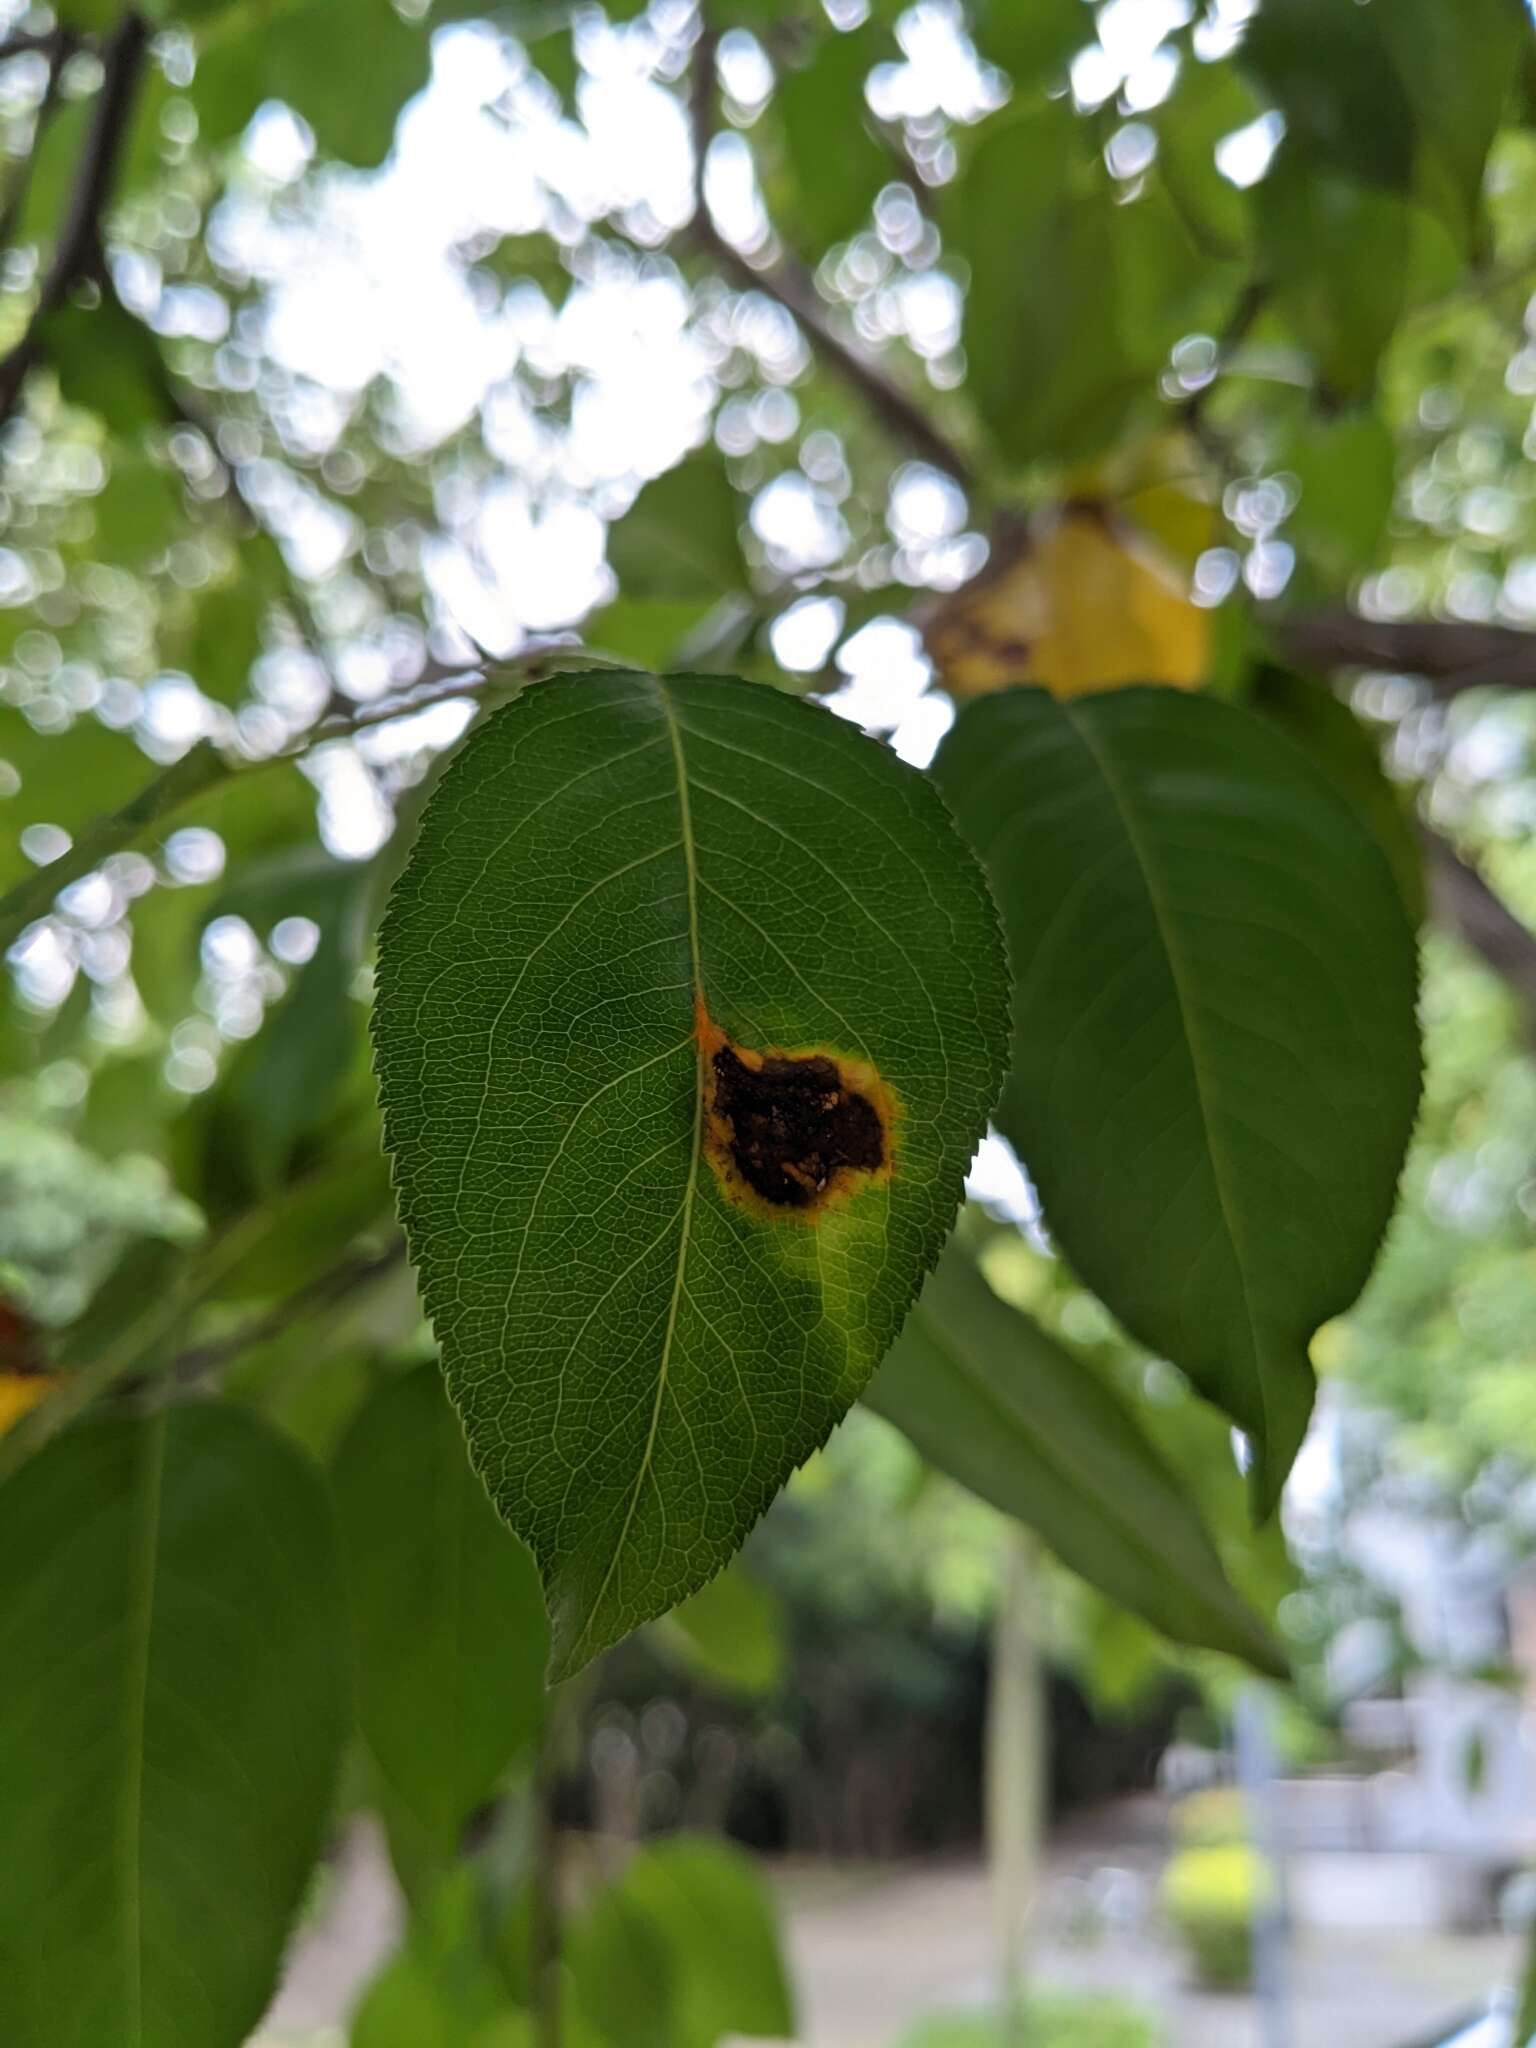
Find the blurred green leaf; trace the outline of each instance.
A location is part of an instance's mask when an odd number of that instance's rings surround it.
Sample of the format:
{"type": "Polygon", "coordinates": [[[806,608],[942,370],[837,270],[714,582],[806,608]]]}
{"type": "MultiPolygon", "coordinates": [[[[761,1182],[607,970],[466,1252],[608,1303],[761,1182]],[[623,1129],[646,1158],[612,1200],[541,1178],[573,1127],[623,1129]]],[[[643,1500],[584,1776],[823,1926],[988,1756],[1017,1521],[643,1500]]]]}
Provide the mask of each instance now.
{"type": "Polygon", "coordinates": [[[1253,194],[1259,256],[1267,271],[1274,307],[1316,359],[1321,376],[1336,394],[1352,398],[1372,390],[1379,359],[1406,308],[1413,221],[1411,210],[1398,194],[1322,171],[1288,140],[1253,194]]]}
{"type": "Polygon", "coordinates": [[[20,847],[21,834],[31,825],[51,824],[75,835],[101,811],[111,810],[132,796],[154,773],[154,764],[141,752],[130,734],[109,728],[91,714],[80,714],[64,730],[39,730],[21,709],[0,703],[0,815],[0,884],[6,887],[33,870],[34,863],[20,847]]]}
{"type": "Polygon", "coordinates": [[[1391,1210],[1419,1095],[1415,942],[1386,856],[1355,810],[1283,733],[1238,707],[1169,690],[1125,690],[1059,704],[1040,691],[1014,689],[969,705],[938,757],[939,784],[987,868],[1008,937],[1015,979],[1013,1070],[996,1119],[1035,1177],[1049,1222],[1071,1264],[1137,1340],[1178,1365],[1250,1435],[1257,1507],[1271,1511],[1306,1428],[1315,1389],[1307,1344],[1319,1325],[1351,1304],[1366,1281],[1391,1210]]]}
{"type": "Polygon", "coordinates": [[[391,0],[274,0],[270,6],[222,10],[201,49],[190,93],[205,140],[216,145],[236,138],[266,99],[282,100],[308,123],[322,152],[362,167],[377,166],[389,152],[401,107],[427,82],[430,65],[428,24],[404,19],[391,0]],[[355,60],[344,65],[333,61],[337,48],[349,50],[355,60]]]}
{"type": "Polygon", "coordinates": [[[1532,41],[1531,19],[1519,0],[1458,0],[1453,11],[1433,0],[1394,0],[1374,13],[1376,29],[1399,74],[1417,126],[1421,166],[1421,189],[1456,226],[1463,244],[1476,246],[1479,199],[1488,155],[1517,74],[1520,55],[1532,41]]]}
{"type": "Polygon", "coordinates": [[[813,259],[863,225],[880,190],[900,173],[897,159],[872,132],[864,85],[874,64],[899,54],[888,32],[868,22],[846,33],[827,31],[816,40],[808,62],[784,73],[773,101],[782,129],[789,171],[787,226],[808,257],[813,259]]]}
{"type": "Polygon", "coordinates": [[[552,1618],[556,1678],[697,1590],[727,1561],[791,1470],[825,1439],[887,1347],[952,1222],[963,1173],[999,1081],[1006,1000],[1003,961],[984,887],[928,782],[833,715],[741,682],[611,673],[538,682],[472,732],[433,795],[382,927],[373,1037],[402,1217],[477,1469],[501,1510],[539,1558],[552,1618]],[[807,1152],[808,1200],[753,1192],[740,1165],[753,1141],[704,1105],[736,1057],[708,1034],[730,1034],[749,1059],[772,1048],[849,1048],[838,1096],[885,1089],[904,1107],[890,1173],[807,1152]]]}
{"type": "Polygon", "coordinates": [[[992,117],[945,202],[945,240],[970,269],[964,331],[971,393],[1004,454],[1015,463],[1076,460],[1104,448],[1155,388],[1145,368],[1146,332],[1128,346],[1117,291],[1117,242],[1135,230],[1120,223],[1102,172],[1088,153],[1092,141],[1067,100],[992,117]]]}
{"type": "Polygon", "coordinates": [[[738,1559],[655,1625],[657,1642],[671,1659],[714,1686],[749,1695],[770,1693],[781,1683],[785,1666],[784,1618],[779,1603],[769,1589],[752,1577],[738,1559]]]}
{"type": "Polygon", "coordinates": [[[729,592],[749,590],[750,580],[739,536],[744,504],[729,480],[723,460],[711,449],[694,455],[644,486],[629,510],[608,529],[607,556],[624,598],[679,603],[717,599],[729,592]]]}
{"type": "Polygon", "coordinates": [[[92,1422],[56,1440],[0,1489],[0,1543],[6,1559],[0,1646],[8,1681],[0,1697],[0,1821],[8,1851],[0,1867],[0,2035],[16,2048],[187,2048],[240,2048],[270,1998],[289,1923],[320,1846],[345,1728],[344,1613],[326,1490],[311,1463],[250,1415],[220,1404],[183,1403],[152,1416],[92,1422]]]}
{"type": "Polygon", "coordinates": [[[902,1430],[930,1462],[1042,1536],[1065,1564],[1177,1643],[1226,1651],[1272,1676],[1286,1676],[1286,1660],[1265,1627],[1232,1587],[1186,1488],[1149,1442],[1127,1408],[1087,1361],[1074,1356],[1029,1318],[999,1299],[962,1248],[950,1246],[865,1397],[865,1404],[902,1430]]]}
{"type": "Polygon", "coordinates": [[[44,315],[38,325],[40,357],[55,371],[65,401],[98,413],[112,433],[131,440],[145,427],[165,423],[171,416],[164,396],[163,373],[156,337],[110,293],[92,308],[72,302],[44,315]]]}
{"type": "Polygon", "coordinates": [[[1388,53],[1381,18],[1388,8],[1355,5],[1353,0],[1266,0],[1247,28],[1237,60],[1285,117],[1288,141],[1296,156],[1320,176],[1406,191],[1414,180],[1416,132],[1414,109],[1388,53]]]}
{"type": "Polygon", "coordinates": [[[1059,84],[1073,55],[1096,40],[1095,19],[1083,0],[1027,0],[982,0],[974,33],[979,54],[1008,74],[1016,92],[1059,84]]]}
{"type": "Polygon", "coordinates": [[[1287,523],[1287,536],[1335,588],[1376,560],[1392,509],[1396,482],[1397,447],[1391,431],[1376,411],[1358,410],[1340,415],[1304,418],[1283,445],[1278,466],[1294,475],[1300,494],[1287,523]]]}
{"type": "Polygon", "coordinates": [[[164,464],[118,443],[108,450],[108,474],[103,488],[91,502],[93,533],[85,551],[91,558],[134,570],[143,570],[156,560],[186,528],[187,518],[180,481],[164,464]]]}
{"type": "Polygon", "coordinates": [[[353,1423],[334,1458],[333,1478],[348,1570],[356,1652],[356,1695],[360,1724],[385,1778],[440,1857],[451,1861],[470,1817],[493,1792],[503,1772],[536,1738],[543,1719],[543,1672],[549,1642],[537,1573],[526,1551],[499,1520],[470,1466],[463,1435],[434,1363],[382,1383],[353,1423]]]}
{"type": "Polygon", "coordinates": [[[1245,249],[1249,236],[1248,197],[1217,168],[1216,145],[1257,118],[1262,108],[1240,72],[1229,64],[1184,62],[1174,94],[1157,116],[1157,176],[1204,251],[1213,258],[1231,257],[1245,249]]]}
{"type": "Polygon", "coordinates": [[[483,1911],[472,1869],[460,1868],[443,1881],[414,1914],[403,1943],[364,1992],[348,2031],[349,2048],[494,2048],[503,2048],[493,2028],[509,2013],[510,2000],[490,1958],[481,1923],[483,1911]]]}
{"type": "Polygon", "coordinates": [[[771,1895],[747,1859],[722,1842],[679,1836],[639,1852],[618,1880],[604,1888],[571,1931],[566,1954],[577,2008],[613,2048],[715,2048],[724,2035],[782,2038],[795,2032],[794,2012],[783,1963],[771,1895]]]}

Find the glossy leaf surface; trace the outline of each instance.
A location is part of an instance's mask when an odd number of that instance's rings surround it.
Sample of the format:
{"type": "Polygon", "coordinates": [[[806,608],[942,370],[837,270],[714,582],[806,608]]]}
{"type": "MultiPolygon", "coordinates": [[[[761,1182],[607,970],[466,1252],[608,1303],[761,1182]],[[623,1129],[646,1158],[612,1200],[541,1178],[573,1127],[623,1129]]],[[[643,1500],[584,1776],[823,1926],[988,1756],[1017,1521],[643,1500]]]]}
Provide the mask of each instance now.
{"type": "Polygon", "coordinates": [[[1000,1079],[1006,1032],[1005,963],[985,887],[928,781],[830,714],[748,684],[615,674],[538,684],[473,734],[437,788],[382,927],[375,1032],[386,1127],[404,1222],[475,1464],[499,1508],[536,1553],[552,1615],[555,1676],[697,1589],[721,1567],[794,1467],[825,1439],[889,1346],[953,1219],[966,1167],[1000,1079]]]}
{"type": "Polygon", "coordinates": [[[1314,1393],[1308,1339],[1362,1288],[1390,1214],[1419,1091],[1415,943],[1389,862],[1357,811],[1280,731],[1232,706],[1167,691],[1131,690],[1063,703],[1023,689],[968,708],[940,755],[939,780],[988,869],[1008,936],[1015,978],[1013,1068],[998,1120],[1034,1175],[1052,1229],[1073,1265],[1138,1340],[1179,1364],[1251,1436],[1258,1503],[1272,1506],[1304,1432],[1314,1393]]]}

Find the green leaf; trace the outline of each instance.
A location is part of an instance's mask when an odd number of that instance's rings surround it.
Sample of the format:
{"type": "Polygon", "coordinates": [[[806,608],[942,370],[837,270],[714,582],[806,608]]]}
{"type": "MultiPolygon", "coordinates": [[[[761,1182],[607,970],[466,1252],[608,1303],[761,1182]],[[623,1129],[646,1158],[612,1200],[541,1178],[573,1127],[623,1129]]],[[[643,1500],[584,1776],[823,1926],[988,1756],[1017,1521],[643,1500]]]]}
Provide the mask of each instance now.
{"type": "Polygon", "coordinates": [[[93,559],[133,570],[143,569],[167,549],[187,525],[187,515],[179,479],[160,462],[118,444],[109,451],[109,471],[103,488],[91,502],[94,529],[89,544],[81,550],[93,559]]]}
{"type": "Polygon", "coordinates": [[[1187,1489],[1099,1374],[994,1292],[965,1251],[953,1244],[934,1272],[895,1346],[864,1396],[865,1404],[901,1429],[931,1463],[1040,1534],[1066,1565],[1176,1642],[1232,1653],[1272,1676],[1287,1676],[1286,1660],[1268,1632],[1231,1585],[1187,1489]]]}
{"type": "Polygon", "coordinates": [[[759,1695],[774,1691],[782,1681],[785,1664],[784,1620],[777,1600],[769,1589],[749,1575],[738,1559],[656,1625],[658,1644],[672,1659],[707,1682],[738,1694],[759,1695]]]}
{"type": "Polygon", "coordinates": [[[1453,11],[1436,0],[1395,0],[1376,10],[1376,29],[1398,72],[1418,128],[1422,187],[1441,212],[1459,229],[1464,244],[1475,244],[1480,195],[1487,158],[1518,71],[1520,55],[1531,39],[1531,20],[1518,0],[1460,0],[1453,11]]]}
{"type": "Polygon", "coordinates": [[[749,590],[751,584],[738,533],[742,504],[717,453],[705,450],[645,485],[628,511],[608,530],[607,555],[623,596],[676,603],[717,599],[728,592],[749,590]]]}
{"type": "Polygon", "coordinates": [[[1095,41],[1095,20],[1081,0],[985,0],[974,32],[980,55],[1008,73],[1016,92],[1044,85],[1056,86],[1064,77],[1071,57],[1095,41]]]}
{"type": "Polygon", "coordinates": [[[970,269],[965,326],[970,392],[1005,454],[1017,464],[1081,460],[1107,446],[1156,395],[1156,375],[1170,346],[1195,318],[1210,325],[1212,292],[1224,300],[1231,290],[1221,273],[1204,264],[1159,188],[1128,204],[1112,188],[1085,123],[1063,99],[1007,112],[989,121],[950,195],[944,218],[945,241],[970,269]]]}
{"type": "Polygon", "coordinates": [[[269,2000],[286,1931],[321,1843],[345,1725],[344,1612],[326,1491],[310,1461],[252,1416],[227,1405],[185,1403],[150,1417],[93,1422],[57,1439],[0,1490],[0,1545],[7,1565],[0,1605],[0,1746],[7,1762],[0,1776],[0,2038],[23,2048],[239,2048],[269,2000]]]}
{"type": "Polygon", "coordinates": [[[33,824],[50,824],[76,836],[102,812],[113,810],[137,793],[156,771],[130,734],[108,727],[90,713],[79,714],[61,731],[40,730],[22,710],[0,701],[0,886],[7,887],[32,873],[35,864],[21,847],[21,835],[33,824]]]}
{"type": "Polygon", "coordinates": [[[269,1187],[281,1181],[290,1168],[298,1141],[324,1123],[361,1051],[365,1011],[350,991],[361,957],[368,878],[365,866],[336,859],[312,843],[249,859],[237,867],[214,912],[245,916],[264,938],[283,916],[304,915],[316,922],[321,936],[311,959],[292,970],[292,986],[257,1036],[243,1045],[219,1086],[256,1186],[269,1187]]]}
{"type": "Polygon", "coordinates": [[[1275,308],[1316,360],[1321,375],[1336,394],[1350,397],[1371,391],[1380,357],[1407,306],[1414,219],[1411,209],[1396,193],[1318,170],[1289,140],[1252,195],[1259,255],[1269,279],[1275,308]]]}
{"type": "Polygon", "coordinates": [[[396,122],[404,103],[426,84],[431,64],[428,25],[405,20],[390,0],[277,0],[272,6],[229,8],[213,23],[200,56],[190,91],[204,141],[217,144],[237,139],[264,100],[280,99],[305,119],[323,152],[364,168],[379,164],[392,147],[396,122]],[[337,48],[366,52],[366,61],[353,67],[332,61],[337,48]]]}
{"type": "Polygon", "coordinates": [[[499,2021],[512,2018],[509,1996],[488,1951],[481,1923],[483,1912],[475,1870],[461,1865],[442,1881],[412,1919],[403,1942],[363,1993],[348,2030],[349,2048],[489,2048],[499,2021]]]}
{"type": "Polygon", "coordinates": [[[881,189],[898,173],[895,160],[871,131],[864,84],[875,62],[898,54],[888,32],[867,23],[848,33],[829,32],[821,36],[807,64],[784,75],[774,96],[792,179],[786,201],[791,228],[807,254],[814,257],[856,232],[865,222],[881,189]]]}
{"type": "Polygon", "coordinates": [[[263,649],[263,633],[268,607],[268,592],[241,565],[229,579],[198,594],[195,615],[187,640],[184,665],[201,690],[215,701],[232,707],[244,696],[251,671],[263,649]]]}
{"type": "Polygon", "coordinates": [[[1252,693],[1253,705],[1290,734],[1360,815],[1389,858],[1407,915],[1414,927],[1422,923],[1426,909],[1422,852],[1413,821],[1413,795],[1389,781],[1382,770],[1379,747],[1359,720],[1325,684],[1267,665],[1255,676],[1252,693]]]}
{"type": "Polygon", "coordinates": [[[1412,184],[1415,161],[1415,122],[1413,106],[1388,55],[1380,19],[1390,8],[1357,5],[1355,0],[1265,0],[1240,46],[1238,61],[1285,116],[1288,138],[1299,158],[1318,174],[1339,173],[1349,180],[1404,190],[1412,184]]]}
{"type": "Polygon", "coordinates": [[[553,1676],[566,1677],[606,1645],[700,1588],[726,1561],[795,1466],[827,1437],[887,1348],[953,1220],[964,1172],[1001,1075],[1006,972],[985,889],[927,780],[832,715],[762,688],[721,679],[595,674],[540,683],[474,730],[437,788],[382,926],[374,1027],[385,1122],[403,1220],[476,1466],[494,1501],[538,1558],[554,1623],[553,1676]]]}
{"type": "Polygon", "coordinates": [[[1015,977],[1013,1070],[997,1119],[1036,1179],[1049,1223],[1071,1263],[1137,1340],[1179,1364],[1251,1437],[1257,1505],[1272,1508],[1305,1430],[1315,1386],[1306,1347],[1317,1326],[1349,1305],[1365,1282],[1390,1213],[1419,1092],[1415,945],[1387,859],[1354,810],[1284,735],[1236,706],[1164,690],[1127,690],[1061,704],[1034,690],[1010,690],[967,708],[939,757],[939,782],[988,869],[1007,932],[1015,977]]]}
{"type": "Polygon", "coordinates": [[[1306,416],[1281,449],[1278,466],[1294,475],[1300,495],[1287,524],[1287,536],[1320,571],[1334,590],[1377,560],[1395,496],[1397,447],[1391,431],[1375,411],[1362,410],[1329,417],[1306,416]]]}
{"type": "Polygon", "coordinates": [[[1248,199],[1217,167],[1215,149],[1222,139],[1250,124],[1262,110],[1241,74],[1228,63],[1186,63],[1182,67],[1175,93],[1158,118],[1157,176],[1202,248],[1214,256],[1231,256],[1244,250],[1248,239],[1248,199]]]}
{"type": "Polygon", "coordinates": [[[615,2048],[714,2048],[723,2035],[784,2038],[795,2032],[795,2017],[780,1950],[772,1897],[747,1858],[718,1841],[680,1836],[638,1853],[619,1880],[604,1889],[572,1932],[567,1955],[578,2008],[615,2048]]]}
{"type": "Polygon", "coordinates": [[[98,413],[112,433],[130,438],[144,428],[170,420],[158,347],[155,336],[111,295],[92,308],[68,303],[45,315],[39,324],[40,357],[53,368],[66,402],[98,413]]]}
{"type": "Polygon", "coordinates": [[[533,1742],[541,1725],[547,1636],[538,1581],[527,1554],[499,1520],[470,1468],[460,1425],[445,1396],[435,1364],[382,1384],[355,1420],[336,1454],[333,1477],[347,1562],[354,1627],[358,1715],[363,1731],[389,1786],[442,1858],[454,1855],[467,1822],[515,1757],[533,1742]]]}

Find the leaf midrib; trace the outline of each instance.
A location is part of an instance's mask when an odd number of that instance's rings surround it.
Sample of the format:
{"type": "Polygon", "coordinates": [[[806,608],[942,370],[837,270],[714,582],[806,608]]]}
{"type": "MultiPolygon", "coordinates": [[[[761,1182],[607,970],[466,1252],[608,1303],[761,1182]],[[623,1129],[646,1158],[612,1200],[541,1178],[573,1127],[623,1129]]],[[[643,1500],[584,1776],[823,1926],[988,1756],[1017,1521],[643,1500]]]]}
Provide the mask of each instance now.
{"type": "MultiPolygon", "coordinates": [[[[673,1289],[658,1363],[656,1389],[645,1443],[623,1519],[608,1564],[565,1664],[575,1669],[583,1645],[600,1612],[622,1556],[652,1464],[685,1284],[700,1161],[702,1156],[705,1079],[703,1042],[695,1031],[694,1120],[687,1177],[679,1220],[679,1242],[673,1289]]],[[[687,768],[680,725],[661,679],[653,678],[657,701],[664,721],[674,763],[679,808],[680,842],[685,868],[687,920],[691,978],[696,1009],[703,1001],[697,850],[693,832],[687,768]]]]}
{"type": "Polygon", "coordinates": [[[1121,820],[1134,855],[1167,964],[1190,1061],[1195,1099],[1221,1217],[1232,1248],[1244,1319],[1249,1332],[1265,1436],[1261,1468],[1267,1468],[1276,1433],[1267,1374],[1267,1349],[1262,1339],[1249,1288],[1246,1245],[1227,1186],[1230,1167],[1217,1135],[1203,1077],[1204,1042],[1186,986],[1187,970],[1173,933],[1173,922],[1161,894],[1156,869],[1143,838],[1131,799],[1087,722],[1070,703],[1062,708],[1098,771],[1121,820]]]}

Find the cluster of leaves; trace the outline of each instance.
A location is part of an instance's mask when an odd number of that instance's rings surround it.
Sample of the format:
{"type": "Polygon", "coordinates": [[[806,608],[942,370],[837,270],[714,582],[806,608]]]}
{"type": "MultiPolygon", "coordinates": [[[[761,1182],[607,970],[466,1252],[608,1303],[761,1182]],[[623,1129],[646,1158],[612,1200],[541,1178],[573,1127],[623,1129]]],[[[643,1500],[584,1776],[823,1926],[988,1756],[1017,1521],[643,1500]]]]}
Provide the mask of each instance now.
{"type": "MultiPolygon", "coordinates": [[[[415,1910],[409,1941],[358,2015],[357,2040],[522,2042],[551,1973],[527,1975],[522,1781],[551,1710],[544,1691],[643,1622],[706,1670],[763,1677],[761,1610],[728,1559],[778,1490],[859,1398],[1143,1625],[1280,1675],[1269,1536],[1244,1533],[1225,1438],[1240,1429],[1258,1517],[1272,1516],[1314,1398],[1309,1340],[1360,1292],[1386,1225],[1419,1091],[1414,932],[1424,909],[1417,840],[1362,726],[1276,653],[1342,662],[1421,597],[1478,626],[1521,610],[1523,315],[1532,280],[1529,28],[1515,0],[1480,0],[1456,34],[1433,1],[1268,0],[1252,22],[1175,5],[1138,73],[1086,0],[869,12],[858,24],[736,0],[705,9],[405,13],[385,0],[80,5],[14,19],[1,50],[4,291],[0,928],[13,971],[0,1048],[18,1105],[153,1198],[109,1218],[128,1248],[87,1305],[11,1230],[27,1342],[0,1456],[4,1666],[0,2030],[18,2042],[239,2041],[265,2001],[350,1740],[415,1910]],[[276,313],[303,251],[365,200],[441,30],[471,40],[492,82],[475,128],[574,146],[602,128],[601,74],[626,68],[693,166],[687,192],[541,169],[519,218],[478,196],[445,229],[444,271],[516,351],[445,430],[386,352],[352,385],[299,370],[276,313]],[[507,599],[488,506],[535,479],[540,508],[607,521],[607,570],[562,611],[528,590],[491,663],[462,630],[451,594],[507,599]],[[677,310],[665,344],[698,368],[676,435],[593,454],[591,326],[629,296],[677,310]],[[1053,1244],[1100,1306],[1087,1342],[977,1224],[950,1241],[967,1165],[991,1115],[1033,1176],[1053,1244]],[[718,1060],[861,1107],[879,1143],[837,1152],[828,1125],[768,1145],[798,1197],[763,1193],[718,1060]],[[930,737],[963,708],[929,775],[801,695],[811,685],[856,716],[876,644],[931,650],[930,737]],[[1096,1355],[1108,1318],[1197,1391],[1162,1400],[1141,1351],[1096,1355]],[[367,1040],[370,1012],[400,1215],[433,1337],[401,1257],[367,1040]],[[914,50],[939,32],[956,82],[933,97],[914,50]],[[1368,571],[1369,615],[1317,636],[1368,571]],[[566,653],[526,632],[582,619],[566,653]]],[[[564,1979],[570,2039],[692,2042],[789,2025],[762,1902],[718,1853],[684,1844],[638,1861],[572,1930],[564,1979]],[[718,1979],[675,1926],[701,1897],[724,1913],[718,1979]]],[[[1404,771],[1431,781],[1402,682],[1376,692],[1404,771]]],[[[1427,672],[1482,668],[1433,642],[1427,672]]]]}

